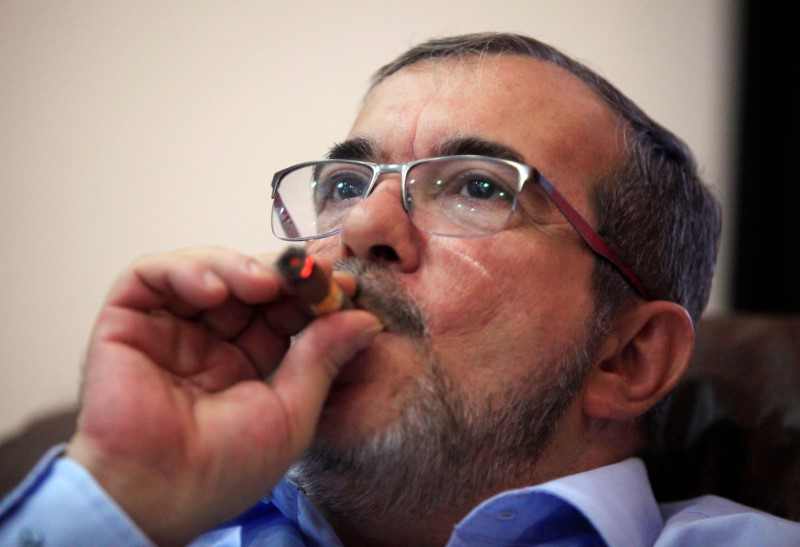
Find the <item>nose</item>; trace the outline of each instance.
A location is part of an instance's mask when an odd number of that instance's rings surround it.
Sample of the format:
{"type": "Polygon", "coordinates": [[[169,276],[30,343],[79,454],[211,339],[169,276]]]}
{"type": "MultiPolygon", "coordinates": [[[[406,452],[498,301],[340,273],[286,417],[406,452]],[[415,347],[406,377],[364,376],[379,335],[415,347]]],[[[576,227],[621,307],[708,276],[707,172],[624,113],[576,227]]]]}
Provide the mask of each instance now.
{"type": "Polygon", "coordinates": [[[372,193],[348,212],[341,226],[340,235],[341,252],[346,256],[354,256],[367,260],[382,261],[393,265],[402,272],[408,273],[417,269],[420,262],[422,248],[428,236],[416,229],[403,207],[399,177],[393,176],[384,180],[380,180],[372,193]]]}

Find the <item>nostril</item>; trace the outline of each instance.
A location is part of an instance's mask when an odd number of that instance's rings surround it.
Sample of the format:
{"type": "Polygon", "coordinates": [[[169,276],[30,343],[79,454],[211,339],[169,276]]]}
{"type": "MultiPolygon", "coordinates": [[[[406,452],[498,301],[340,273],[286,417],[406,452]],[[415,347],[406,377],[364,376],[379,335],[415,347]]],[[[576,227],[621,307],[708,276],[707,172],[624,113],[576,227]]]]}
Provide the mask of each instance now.
{"type": "Polygon", "coordinates": [[[391,247],[387,245],[375,245],[370,248],[370,257],[375,260],[379,260],[389,262],[399,262],[400,258],[395,250],[391,247]]]}

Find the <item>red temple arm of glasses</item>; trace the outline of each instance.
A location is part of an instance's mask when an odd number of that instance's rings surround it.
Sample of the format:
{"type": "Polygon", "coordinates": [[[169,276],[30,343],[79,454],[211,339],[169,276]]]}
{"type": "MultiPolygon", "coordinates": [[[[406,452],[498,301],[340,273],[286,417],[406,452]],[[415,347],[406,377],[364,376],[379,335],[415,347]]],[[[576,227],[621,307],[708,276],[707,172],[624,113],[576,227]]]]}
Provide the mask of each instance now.
{"type": "Polygon", "coordinates": [[[569,203],[559,191],[555,189],[549,181],[539,174],[538,182],[574,228],[596,254],[604,258],[614,265],[640,296],[647,300],[651,299],[650,293],[644,286],[633,271],[625,265],[615,252],[609,247],[601,237],[581,215],[569,203]]]}

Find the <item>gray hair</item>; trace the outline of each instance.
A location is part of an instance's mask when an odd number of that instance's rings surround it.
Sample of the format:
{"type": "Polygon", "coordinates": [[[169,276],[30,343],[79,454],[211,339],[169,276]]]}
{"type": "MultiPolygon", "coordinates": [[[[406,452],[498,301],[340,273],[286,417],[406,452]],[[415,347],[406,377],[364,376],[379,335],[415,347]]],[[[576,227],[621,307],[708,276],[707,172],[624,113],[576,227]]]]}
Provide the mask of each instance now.
{"type": "MultiPolygon", "coordinates": [[[[507,54],[528,56],[562,67],[580,79],[627,122],[624,132],[626,150],[622,165],[613,173],[596,182],[591,197],[598,214],[597,231],[639,278],[654,298],[676,302],[686,308],[696,324],[708,301],[715,267],[721,223],[721,211],[716,197],[700,178],[694,156],[683,141],[647,116],[637,105],[595,72],[552,47],[532,38],[516,34],[482,33],[434,39],[414,47],[377,71],[372,80],[372,88],[401,69],[422,61],[440,59],[463,59],[468,57],[507,54]]],[[[593,282],[599,321],[606,324],[619,306],[635,293],[612,265],[604,260],[597,260],[593,282]]]]}

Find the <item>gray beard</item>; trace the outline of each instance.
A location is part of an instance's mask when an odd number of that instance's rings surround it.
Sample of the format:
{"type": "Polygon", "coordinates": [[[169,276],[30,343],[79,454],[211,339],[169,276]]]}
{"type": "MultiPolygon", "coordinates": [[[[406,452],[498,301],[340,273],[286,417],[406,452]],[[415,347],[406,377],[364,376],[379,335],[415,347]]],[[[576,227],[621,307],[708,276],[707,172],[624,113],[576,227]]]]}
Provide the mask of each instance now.
{"type": "Polygon", "coordinates": [[[294,476],[302,488],[326,510],[342,518],[359,520],[376,518],[421,516],[439,510],[474,503],[505,489],[524,486],[527,477],[533,476],[539,459],[551,438],[556,424],[579,391],[602,333],[600,327],[588,328],[582,344],[567,351],[550,362],[532,365],[529,375],[480,400],[458,388],[442,369],[428,339],[423,316],[392,279],[391,272],[353,261],[342,267],[358,276],[361,293],[359,305],[377,313],[385,323],[405,332],[418,342],[419,354],[426,363],[426,373],[418,379],[399,417],[392,425],[356,446],[347,446],[317,439],[293,469],[294,476]],[[391,302],[382,302],[382,295],[391,295],[391,302]]]}

